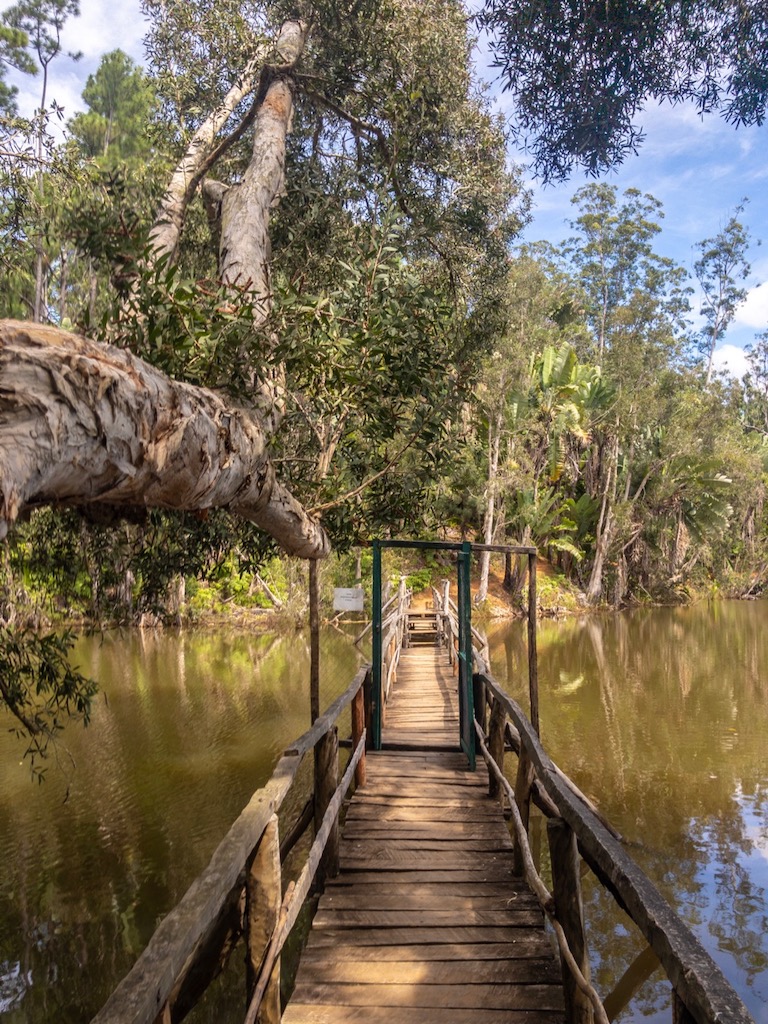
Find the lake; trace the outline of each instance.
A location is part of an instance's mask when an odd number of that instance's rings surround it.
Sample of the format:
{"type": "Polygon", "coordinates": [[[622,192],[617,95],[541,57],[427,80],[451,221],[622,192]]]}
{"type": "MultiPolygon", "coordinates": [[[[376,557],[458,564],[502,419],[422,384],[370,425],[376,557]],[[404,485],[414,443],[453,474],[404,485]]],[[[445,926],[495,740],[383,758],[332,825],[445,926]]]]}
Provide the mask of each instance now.
{"type": "MultiPolygon", "coordinates": [[[[144,947],[158,921],[182,896],[253,792],[266,780],[284,747],[308,726],[309,645],[306,633],[254,637],[224,631],[214,634],[144,633],[81,638],[75,654],[81,669],[103,683],[90,728],[68,727],[42,786],[32,782],[17,739],[0,733],[0,1020],[5,1024],[87,1021],[144,947]]],[[[768,637],[764,603],[721,602],[684,609],[653,609],[540,625],[541,733],[547,749],[623,834],[633,855],[709,949],[760,1024],[768,1024],[768,637]]],[[[606,997],[633,961],[641,977],[653,969],[644,965],[642,940],[608,897],[587,882],[585,898],[595,983],[606,997]]],[[[493,672],[526,707],[524,629],[517,622],[490,629],[493,672]]],[[[357,667],[358,655],[345,636],[328,629],[322,640],[322,690],[324,706],[346,687],[357,667]]],[[[656,971],[643,985],[621,1021],[669,1024],[669,988],[656,971]]],[[[242,1007],[242,989],[223,986],[189,1020],[219,1022],[242,1007]]]]}

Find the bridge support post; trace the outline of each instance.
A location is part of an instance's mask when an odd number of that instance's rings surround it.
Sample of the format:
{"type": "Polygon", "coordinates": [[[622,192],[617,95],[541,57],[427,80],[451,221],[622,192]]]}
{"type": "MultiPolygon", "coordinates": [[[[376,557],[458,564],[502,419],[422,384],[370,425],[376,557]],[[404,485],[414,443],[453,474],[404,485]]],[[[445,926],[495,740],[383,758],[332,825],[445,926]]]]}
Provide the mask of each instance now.
{"type": "MultiPolygon", "coordinates": [[[[247,945],[246,962],[246,1006],[250,1005],[258,980],[260,967],[265,950],[277,925],[282,902],[279,830],[277,816],[273,815],[266,827],[248,870],[246,884],[247,945]]],[[[280,994],[280,960],[278,956],[273,969],[261,1004],[260,1019],[264,1024],[279,1024],[281,1017],[280,994]]]]}
{"type": "MultiPolygon", "coordinates": [[[[589,963],[584,925],[579,866],[579,856],[575,834],[567,823],[561,818],[548,819],[547,829],[551,860],[556,917],[562,926],[568,945],[578,966],[585,978],[589,979],[589,963]]],[[[594,1024],[594,1010],[590,999],[578,986],[565,961],[561,956],[566,1015],[566,1020],[571,1024],[594,1024]]]]}
{"type": "Polygon", "coordinates": [[[474,718],[478,723],[483,733],[486,733],[487,710],[486,689],[482,675],[478,673],[474,673],[472,678],[474,718]]]}
{"type": "MultiPolygon", "coordinates": [[[[339,785],[338,730],[334,727],[329,730],[315,746],[314,765],[314,798],[315,834],[320,828],[326,811],[339,785]]],[[[325,879],[335,877],[339,870],[339,824],[337,818],[332,828],[316,877],[318,887],[321,887],[325,879]]]]}

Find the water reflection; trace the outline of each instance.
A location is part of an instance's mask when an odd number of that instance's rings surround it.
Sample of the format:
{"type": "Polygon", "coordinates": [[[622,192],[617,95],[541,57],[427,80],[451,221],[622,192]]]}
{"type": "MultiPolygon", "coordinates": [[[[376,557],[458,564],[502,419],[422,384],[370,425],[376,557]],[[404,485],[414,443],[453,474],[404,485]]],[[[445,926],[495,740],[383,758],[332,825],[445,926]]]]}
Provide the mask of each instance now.
{"type": "MultiPolygon", "coordinates": [[[[624,615],[542,625],[539,640],[542,736],[549,752],[628,839],[633,856],[680,912],[729,978],[758,1022],[768,1022],[768,742],[768,607],[763,603],[721,603],[685,609],[640,610],[624,615]]],[[[645,943],[599,888],[589,885],[585,894],[596,982],[601,992],[609,993],[645,943]]],[[[495,633],[491,650],[493,671],[527,707],[526,663],[521,629],[516,626],[495,633]]],[[[668,988],[656,972],[620,1020],[668,1021],[670,1017],[668,988]]]]}
{"type": "MultiPolygon", "coordinates": [[[[0,733],[0,1017],[4,1024],[38,1024],[43,1021],[80,1022],[91,1018],[147,942],[160,918],[178,901],[256,788],[265,782],[284,747],[309,725],[309,648],[307,636],[184,635],[148,634],[81,639],[75,654],[80,667],[103,684],[90,728],[68,730],[44,785],[31,784],[27,765],[18,764],[23,749],[11,734],[0,733]]],[[[334,631],[322,639],[322,702],[327,703],[349,683],[358,663],[355,649],[334,631]]],[[[217,1021],[225,994],[197,1019],[217,1021]]],[[[235,1005],[242,1008],[242,989],[235,1005]]]]}

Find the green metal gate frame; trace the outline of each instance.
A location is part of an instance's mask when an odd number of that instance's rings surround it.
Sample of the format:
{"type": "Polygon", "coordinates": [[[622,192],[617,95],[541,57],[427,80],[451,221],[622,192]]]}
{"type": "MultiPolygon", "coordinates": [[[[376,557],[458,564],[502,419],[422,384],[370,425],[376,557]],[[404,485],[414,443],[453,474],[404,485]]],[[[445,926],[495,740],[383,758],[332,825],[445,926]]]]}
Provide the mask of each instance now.
{"type": "Polygon", "coordinates": [[[458,686],[460,721],[460,746],[468,758],[470,769],[475,770],[475,747],[471,602],[471,563],[474,552],[485,551],[527,555],[529,564],[529,681],[531,696],[532,720],[538,731],[538,710],[537,681],[535,675],[536,653],[536,549],[532,547],[473,544],[467,541],[460,543],[424,541],[376,540],[371,541],[373,555],[372,580],[372,654],[371,741],[374,750],[382,750],[383,693],[382,684],[382,549],[406,549],[456,551],[457,557],[457,601],[459,632],[458,666],[459,670],[458,686]]]}

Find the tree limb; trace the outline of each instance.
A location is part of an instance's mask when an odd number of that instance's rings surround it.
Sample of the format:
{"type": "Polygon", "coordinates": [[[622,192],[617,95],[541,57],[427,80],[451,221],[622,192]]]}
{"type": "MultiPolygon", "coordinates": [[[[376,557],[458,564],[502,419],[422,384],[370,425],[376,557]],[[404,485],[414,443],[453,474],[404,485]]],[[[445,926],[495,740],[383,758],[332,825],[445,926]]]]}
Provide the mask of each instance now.
{"type": "Polygon", "coordinates": [[[419,428],[412,436],[403,448],[398,451],[382,469],[367,479],[357,487],[337,499],[314,507],[309,510],[309,514],[314,516],[340,505],[356,497],[376,481],[386,474],[400,459],[415,442],[422,432],[419,428]]]}
{"type": "Polygon", "coordinates": [[[183,510],[226,508],[266,530],[287,553],[306,558],[324,557],[331,548],[324,530],[277,479],[268,455],[264,430],[252,412],[228,405],[212,391],[174,381],[127,351],[103,345],[55,328],[6,320],[0,322],[0,539],[25,508],[48,504],[80,506],[98,504],[132,508],[139,506],[183,510]]]}

